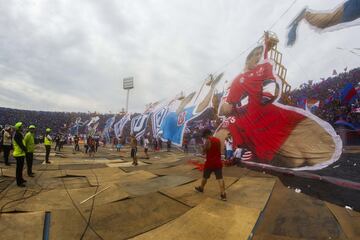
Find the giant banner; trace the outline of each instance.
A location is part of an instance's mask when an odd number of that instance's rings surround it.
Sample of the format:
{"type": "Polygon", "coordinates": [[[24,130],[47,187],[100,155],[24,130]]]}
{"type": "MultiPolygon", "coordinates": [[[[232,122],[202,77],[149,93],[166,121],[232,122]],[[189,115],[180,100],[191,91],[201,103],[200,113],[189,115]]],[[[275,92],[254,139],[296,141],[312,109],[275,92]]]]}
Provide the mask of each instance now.
{"type": "Polygon", "coordinates": [[[109,143],[110,143],[111,139],[110,141],[110,132],[115,121],[115,114],[114,116],[109,118],[106,122],[103,130],[103,137],[104,137],[106,142],[109,143]]]}
{"type": "Polygon", "coordinates": [[[161,126],[162,138],[163,141],[167,141],[170,140],[173,144],[178,146],[182,146],[183,142],[183,138],[186,128],[187,122],[200,116],[207,109],[212,106],[212,101],[216,85],[217,85],[223,75],[223,73],[215,77],[211,75],[203,84],[198,92],[193,92],[188,95],[182,99],[178,99],[172,102],[172,104],[168,107],[168,111],[166,116],[161,126]]]}
{"type": "Polygon", "coordinates": [[[123,133],[124,126],[129,122],[131,118],[131,114],[129,113],[128,113],[123,116],[122,117],[120,120],[115,123],[113,129],[114,127],[114,133],[117,138],[121,137],[123,133]]]}
{"type": "Polygon", "coordinates": [[[250,161],[263,166],[275,166],[281,168],[291,168],[295,170],[311,170],[323,168],[339,159],[342,149],[342,143],[340,138],[335,132],[331,125],[317,117],[310,112],[299,108],[286,105],[278,102],[284,93],[281,89],[284,83],[279,77],[276,64],[272,59],[268,58],[268,54],[272,49],[269,40],[265,38],[264,44],[253,49],[247,56],[244,71],[234,78],[220,107],[228,117],[219,128],[216,135],[223,139],[230,133],[233,139],[234,147],[238,146],[250,150],[253,157],[250,161]]]}

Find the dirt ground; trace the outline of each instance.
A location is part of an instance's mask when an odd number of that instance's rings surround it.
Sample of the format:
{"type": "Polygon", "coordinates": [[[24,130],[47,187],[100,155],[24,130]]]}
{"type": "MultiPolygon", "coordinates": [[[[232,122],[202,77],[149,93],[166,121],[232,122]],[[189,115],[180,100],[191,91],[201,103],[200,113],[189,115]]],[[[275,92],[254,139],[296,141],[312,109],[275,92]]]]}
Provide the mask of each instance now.
{"type": "MultiPolygon", "coordinates": [[[[234,166],[223,168],[228,201],[224,202],[219,199],[219,186],[213,175],[209,181],[203,193],[198,193],[193,190],[200,182],[202,174],[191,161],[203,162],[204,158],[176,150],[155,152],[150,151],[150,158],[146,159],[141,147],[138,154],[139,166],[131,165],[130,150],[126,147],[119,152],[109,147],[100,147],[94,158],[80,152],[73,153],[71,146],[66,146],[58,153],[53,152],[50,158],[51,164],[44,164],[44,149],[40,145],[36,151],[34,165],[35,178],[28,177],[24,169],[24,177],[27,181],[25,189],[17,187],[15,181],[15,161],[11,161],[11,167],[0,163],[0,239],[171,239],[285,239],[360,239],[360,191],[317,180],[298,177],[292,175],[234,166]]],[[[360,182],[360,148],[348,148],[338,162],[316,173],[320,175],[342,178],[355,182],[360,182]]]]}

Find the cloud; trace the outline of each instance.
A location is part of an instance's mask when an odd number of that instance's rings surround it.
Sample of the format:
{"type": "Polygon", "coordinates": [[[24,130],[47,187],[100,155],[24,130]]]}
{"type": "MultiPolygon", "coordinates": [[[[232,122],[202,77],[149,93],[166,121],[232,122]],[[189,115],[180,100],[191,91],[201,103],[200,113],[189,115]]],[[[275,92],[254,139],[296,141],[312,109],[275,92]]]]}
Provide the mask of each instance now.
{"type": "MultiPolygon", "coordinates": [[[[256,42],[266,29],[275,22],[291,3],[285,0],[273,1],[239,1],[233,0],[199,1],[181,0],[117,1],[113,0],[95,1],[82,0],[76,1],[65,0],[53,1],[38,0],[30,1],[15,0],[11,1],[0,0],[0,23],[2,27],[0,34],[0,85],[1,89],[0,106],[44,110],[87,111],[116,112],[125,106],[126,92],[122,88],[122,79],[131,76],[135,78],[135,87],[130,93],[130,111],[142,111],[147,103],[170,97],[184,90],[188,93],[199,88],[203,80],[209,73],[226,71],[221,86],[226,80],[230,81],[242,70],[245,54],[239,55],[242,51],[256,42]]],[[[358,67],[356,56],[339,51],[336,47],[356,47],[360,33],[353,28],[341,30],[341,34],[334,32],[318,34],[303,22],[299,29],[299,42],[292,48],[284,48],[286,27],[295,15],[307,4],[315,9],[332,9],[342,1],[338,0],[329,2],[308,0],[298,2],[280,20],[273,30],[278,34],[280,41],[279,49],[284,53],[284,62],[288,70],[288,81],[295,87],[310,79],[314,80],[330,75],[333,68],[358,67]]]]}

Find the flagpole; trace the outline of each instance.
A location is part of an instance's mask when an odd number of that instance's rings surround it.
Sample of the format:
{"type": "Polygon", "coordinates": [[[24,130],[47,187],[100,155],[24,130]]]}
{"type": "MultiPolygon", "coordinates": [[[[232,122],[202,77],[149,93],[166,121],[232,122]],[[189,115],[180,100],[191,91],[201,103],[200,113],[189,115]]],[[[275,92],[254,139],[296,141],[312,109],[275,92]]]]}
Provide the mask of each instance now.
{"type": "Polygon", "coordinates": [[[128,108],[129,98],[129,93],[130,89],[127,89],[127,93],[126,102],[126,114],[128,112],[128,108]]]}

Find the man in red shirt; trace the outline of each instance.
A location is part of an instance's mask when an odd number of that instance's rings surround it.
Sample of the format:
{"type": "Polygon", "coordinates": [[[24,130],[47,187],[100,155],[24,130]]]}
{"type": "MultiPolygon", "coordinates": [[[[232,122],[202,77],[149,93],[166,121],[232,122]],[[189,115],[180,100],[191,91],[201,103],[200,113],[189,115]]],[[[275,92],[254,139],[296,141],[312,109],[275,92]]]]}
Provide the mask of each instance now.
{"type": "Polygon", "coordinates": [[[205,143],[203,149],[203,153],[206,154],[206,158],[201,186],[195,187],[195,190],[199,192],[203,192],[208,179],[213,171],[218,181],[220,189],[220,196],[221,200],[226,201],[225,184],[222,173],[221,150],[221,141],[217,138],[212,136],[211,130],[205,129],[203,132],[202,137],[205,138],[205,143]]]}

